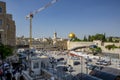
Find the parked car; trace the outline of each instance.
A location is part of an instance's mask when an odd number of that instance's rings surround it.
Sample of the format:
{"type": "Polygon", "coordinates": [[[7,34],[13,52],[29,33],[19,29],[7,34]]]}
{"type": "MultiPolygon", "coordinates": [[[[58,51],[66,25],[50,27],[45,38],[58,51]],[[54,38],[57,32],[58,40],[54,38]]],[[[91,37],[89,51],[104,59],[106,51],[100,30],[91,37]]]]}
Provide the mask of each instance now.
{"type": "Polygon", "coordinates": [[[71,59],[76,60],[80,60],[80,58],[78,57],[71,57],[71,59]]]}
{"type": "Polygon", "coordinates": [[[74,61],[74,65],[79,65],[81,63],[78,61],[74,61]]]}
{"type": "Polygon", "coordinates": [[[105,66],[111,65],[111,61],[105,61],[101,64],[105,66]]]}
{"type": "Polygon", "coordinates": [[[111,65],[111,61],[99,60],[95,63],[98,65],[105,65],[103,66],[111,65]]]}
{"type": "Polygon", "coordinates": [[[58,66],[55,68],[59,71],[62,71],[60,70],[64,71],[68,71],[68,67],[66,66],[58,66]]]}
{"type": "Polygon", "coordinates": [[[93,70],[94,68],[92,64],[87,64],[86,67],[88,69],[93,70]]]}
{"type": "Polygon", "coordinates": [[[85,62],[92,62],[92,59],[88,58],[84,59],[87,61],[85,62]]]}
{"type": "Polygon", "coordinates": [[[99,60],[95,63],[98,65],[102,65],[105,61],[106,60],[99,60]]]}
{"type": "Polygon", "coordinates": [[[60,58],[56,60],[59,61],[57,62],[64,60],[64,58],[60,58]]]}
{"type": "Polygon", "coordinates": [[[95,70],[100,70],[104,67],[95,65],[89,64],[87,64],[86,68],[92,70],[97,69],[95,70]]]}
{"type": "Polygon", "coordinates": [[[59,64],[67,65],[66,64],[68,63],[65,61],[59,61],[58,65],[59,64]]]}

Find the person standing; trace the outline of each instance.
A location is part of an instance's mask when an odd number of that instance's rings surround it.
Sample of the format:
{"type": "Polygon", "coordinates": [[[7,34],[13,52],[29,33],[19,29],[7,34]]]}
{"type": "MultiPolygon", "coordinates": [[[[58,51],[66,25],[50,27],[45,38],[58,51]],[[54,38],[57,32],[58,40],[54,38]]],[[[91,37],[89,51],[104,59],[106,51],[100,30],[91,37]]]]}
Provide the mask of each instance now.
{"type": "Polygon", "coordinates": [[[15,75],[14,77],[13,75],[12,80],[16,80],[15,75]]]}
{"type": "Polygon", "coordinates": [[[8,71],[7,70],[6,79],[7,80],[11,80],[12,78],[12,74],[8,71]]]}
{"type": "Polygon", "coordinates": [[[20,76],[22,73],[22,67],[20,65],[19,70],[20,76]]]}
{"type": "Polygon", "coordinates": [[[2,69],[1,68],[0,71],[0,80],[4,80],[2,79],[3,73],[2,69]]]}
{"type": "Polygon", "coordinates": [[[24,80],[24,76],[22,74],[20,77],[20,80],[24,80]]]}

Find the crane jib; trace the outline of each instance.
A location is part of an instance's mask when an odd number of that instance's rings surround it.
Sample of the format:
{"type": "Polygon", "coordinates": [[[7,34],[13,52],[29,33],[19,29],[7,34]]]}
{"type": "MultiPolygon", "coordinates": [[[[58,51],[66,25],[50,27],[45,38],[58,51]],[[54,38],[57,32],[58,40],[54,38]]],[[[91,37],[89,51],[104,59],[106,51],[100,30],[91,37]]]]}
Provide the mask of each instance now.
{"type": "Polygon", "coordinates": [[[52,1],[42,7],[35,11],[34,11],[25,17],[29,18],[32,17],[39,12],[47,8],[58,1],[59,0],[52,0],[52,1]],[[31,14],[32,14],[32,15],[31,16],[31,14]]]}

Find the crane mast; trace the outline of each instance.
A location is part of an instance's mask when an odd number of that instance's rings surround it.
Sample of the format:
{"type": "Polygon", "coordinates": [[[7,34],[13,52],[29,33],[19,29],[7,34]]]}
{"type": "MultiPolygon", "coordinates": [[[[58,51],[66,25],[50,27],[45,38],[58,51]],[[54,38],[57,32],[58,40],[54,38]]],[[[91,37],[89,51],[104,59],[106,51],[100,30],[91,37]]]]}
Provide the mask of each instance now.
{"type": "Polygon", "coordinates": [[[33,47],[32,46],[32,19],[36,13],[37,14],[39,12],[40,12],[47,8],[58,1],[59,0],[52,0],[52,1],[42,7],[41,6],[38,10],[34,11],[26,16],[27,17],[25,18],[30,20],[30,29],[29,33],[30,31],[29,35],[30,35],[29,48],[33,47]]]}

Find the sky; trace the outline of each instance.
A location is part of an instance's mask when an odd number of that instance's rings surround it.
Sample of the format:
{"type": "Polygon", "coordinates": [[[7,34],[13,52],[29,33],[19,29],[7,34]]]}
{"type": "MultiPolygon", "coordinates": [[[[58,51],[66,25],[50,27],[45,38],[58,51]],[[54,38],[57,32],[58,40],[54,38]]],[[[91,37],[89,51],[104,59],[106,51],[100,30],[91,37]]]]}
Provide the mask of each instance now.
{"type": "MultiPolygon", "coordinates": [[[[49,37],[53,37],[54,32],[57,32],[58,37],[67,38],[68,38],[69,33],[73,32],[74,33],[75,33],[78,38],[83,38],[83,36],[94,35],[98,33],[102,34],[105,33],[107,37],[108,36],[115,36],[120,37],[120,0],[57,0],[59,1],[49,7],[38,13],[34,15],[32,22],[32,36],[35,38],[49,37]]],[[[29,37],[29,20],[26,20],[25,17],[30,13],[37,10],[41,7],[45,5],[52,0],[0,0],[6,2],[6,7],[7,13],[12,14],[13,16],[13,20],[15,21],[16,25],[16,36],[20,37],[21,36],[29,37]]]]}

